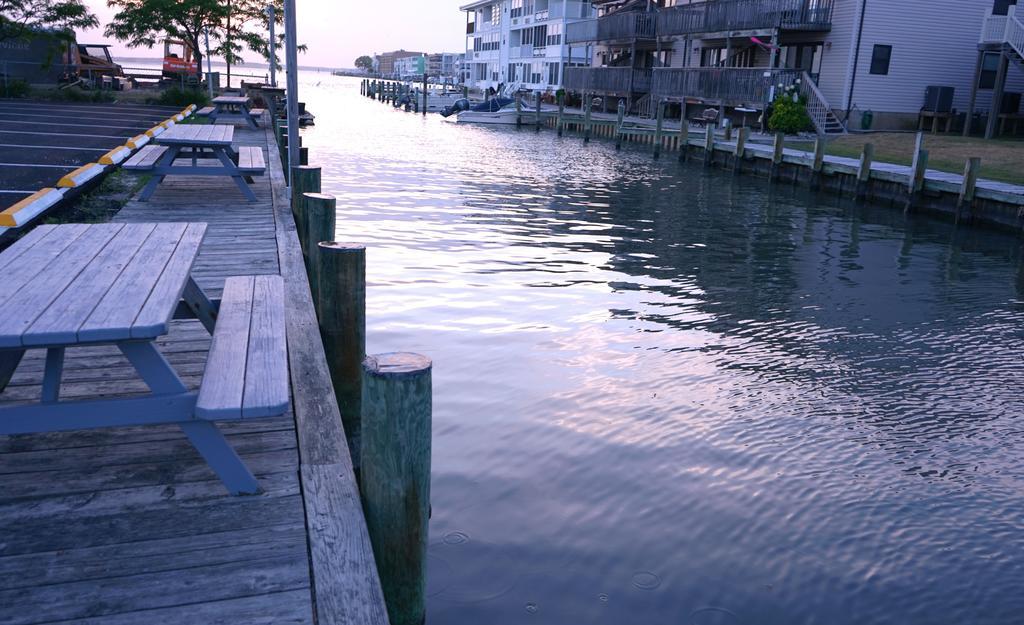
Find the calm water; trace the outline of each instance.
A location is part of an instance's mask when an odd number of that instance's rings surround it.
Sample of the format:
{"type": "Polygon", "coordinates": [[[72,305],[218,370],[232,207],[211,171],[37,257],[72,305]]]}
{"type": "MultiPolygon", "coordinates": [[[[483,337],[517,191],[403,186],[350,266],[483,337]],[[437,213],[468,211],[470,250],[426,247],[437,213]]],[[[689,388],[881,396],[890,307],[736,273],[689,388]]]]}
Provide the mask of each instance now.
{"type": "Polygon", "coordinates": [[[319,121],[304,139],[324,169],[325,190],[339,196],[339,238],[369,244],[369,350],[423,352],[435,360],[435,387],[429,623],[467,625],[517,623],[560,624],[1004,624],[1024,622],[1024,280],[1019,239],[995,233],[962,231],[932,219],[842,205],[837,200],[667,161],[657,163],[645,152],[528,131],[464,126],[398,112],[358,96],[358,82],[307,73],[304,97],[319,121]]]}

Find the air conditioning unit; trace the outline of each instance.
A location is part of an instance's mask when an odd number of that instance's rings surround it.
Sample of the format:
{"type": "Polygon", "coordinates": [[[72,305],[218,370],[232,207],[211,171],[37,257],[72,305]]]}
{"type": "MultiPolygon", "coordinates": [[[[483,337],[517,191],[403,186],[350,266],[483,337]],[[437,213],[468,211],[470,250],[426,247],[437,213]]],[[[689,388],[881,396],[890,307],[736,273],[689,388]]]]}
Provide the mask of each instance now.
{"type": "Polygon", "coordinates": [[[952,111],[953,96],[955,91],[954,87],[946,86],[927,86],[926,90],[924,106],[922,108],[923,111],[943,113],[948,113],[952,111]]]}

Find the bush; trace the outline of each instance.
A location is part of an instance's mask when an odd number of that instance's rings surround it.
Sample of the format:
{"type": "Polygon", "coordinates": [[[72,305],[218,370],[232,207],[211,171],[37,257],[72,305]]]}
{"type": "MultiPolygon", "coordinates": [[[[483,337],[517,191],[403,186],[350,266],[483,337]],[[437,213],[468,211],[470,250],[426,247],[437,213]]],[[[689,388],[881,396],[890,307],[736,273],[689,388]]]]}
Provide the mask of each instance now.
{"type": "Polygon", "coordinates": [[[44,99],[56,101],[71,102],[76,102],[109,103],[115,100],[114,93],[110,91],[98,90],[86,90],[76,87],[65,88],[47,91],[39,95],[44,99]]]}
{"type": "Polygon", "coordinates": [[[19,79],[12,79],[0,82],[0,97],[11,98],[22,98],[27,97],[30,93],[30,86],[26,81],[19,79]]]}
{"type": "Polygon", "coordinates": [[[194,104],[199,107],[205,106],[210,102],[207,93],[201,89],[189,88],[173,87],[163,91],[160,95],[160,97],[155,99],[153,103],[168,106],[185,107],[189,105],[194,104]]]}
{"type": "Polygon", "coordinates": [[[772,103],[772,112],[769,118],[768,125],[770,130],[783,132],[787,134],[794,134],[812,129],[813,125],[806,108],[806,98],[798,94],[796,86],[785,87],[772,103]]]}

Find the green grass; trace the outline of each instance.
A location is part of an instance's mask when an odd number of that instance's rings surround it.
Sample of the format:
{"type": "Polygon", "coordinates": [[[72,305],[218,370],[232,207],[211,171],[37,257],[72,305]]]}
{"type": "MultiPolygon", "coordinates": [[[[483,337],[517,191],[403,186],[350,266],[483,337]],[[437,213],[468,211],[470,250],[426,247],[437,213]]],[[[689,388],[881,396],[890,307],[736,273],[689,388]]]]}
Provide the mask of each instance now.
{"type": "Polygon", "coordinates": [[[109,222],[131,198],[151,177],[147,174],[141,175],[133,174],[121,169],[117,169],[105,177],[99,186],[78,198],[74,203],[46,218],[45,223],[53,224],[68,223],[102,223],[109,222]]]}
{"type": "MultiPolygon", "coordinates": [[[[963,173],[967,160],[972,157],[980,157],[982,162],[981,177],[1015,184],[1024,185],[1024,169],[1020,166],[1024,158],[1024,140],[1014,139],[985,140],[980,138],[949,135],[925,134],[923,148],[929,152],[929,168],[952,173],[963,173]]],[[[915,137],[915,133],[871,133],[847,135],[830,140],[826,149],[826,154],[844,157],[859,158],[865,143],[872,143],[875,148],[875,160],[908,166],[912,164],[915,137]]],[[[813,143],[793,143],[791,147],[812,151],[813,143]]]]}

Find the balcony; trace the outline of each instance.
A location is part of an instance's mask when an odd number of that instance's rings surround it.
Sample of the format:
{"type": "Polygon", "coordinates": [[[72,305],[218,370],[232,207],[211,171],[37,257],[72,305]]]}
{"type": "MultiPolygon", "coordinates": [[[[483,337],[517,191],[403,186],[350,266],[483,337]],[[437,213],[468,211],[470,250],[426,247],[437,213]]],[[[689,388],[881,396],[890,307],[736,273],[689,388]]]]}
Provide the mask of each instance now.
{"type": "Polygon", "coordinates": [[[706,2],[679,6],[661,11],[658,16],[657,31],[659,36],[671,36],[744,30],[780,29],[787,30],[826,31],[831,29],[834,0],[725,0],[716,2],[706,2]]]}
{"type": "Polygon", "coordinates": [[[690,98],[723,103],[729,106],[744,106],[760,109],[768,102],[774,87],[793,85],[803,74],[802,70],[788,69],[770,70],[766,68],[717,68],[657,68],[653,73],[651,92],[654,99],[659,100],[681,101],[690,98]]]}
{"type": "Polygon", "coordinates": [[[567,24],[566,31],[566,43],[577,43],[613,41],[623,41],[647,39],[652,40],[656,38],[656,13],[630,11],[616,13],[596,19],[567,24]]]}
{"type": "Polygon", "coordinates": [[[633,93],[646,93],[650,91],[652,83],[652,69],[636,69],[628,67],[613,67],[595,68],[567,67],[564,72],[564,87],[568,90],[583,93],[596,93],[623,96],[627,96],[633,93]]]}

